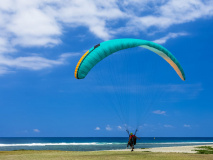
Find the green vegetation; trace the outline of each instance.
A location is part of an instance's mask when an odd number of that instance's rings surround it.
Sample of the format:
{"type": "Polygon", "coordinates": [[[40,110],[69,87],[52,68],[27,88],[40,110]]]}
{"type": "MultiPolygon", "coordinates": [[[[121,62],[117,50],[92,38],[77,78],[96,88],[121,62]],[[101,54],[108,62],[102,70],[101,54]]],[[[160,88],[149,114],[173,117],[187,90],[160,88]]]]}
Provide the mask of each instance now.
{"type": "Polygon", "coordinates": [[[89,152],[65,151],[39,151],[31,150],[29,151],[25,150],[21,150],[19,151],[0,151],[0,160],[59,160],[57,159],[64,160],[116,160],[130,160],[132,159],[137,160],[141,159],[152,160],[174,160],[172,159],[179,160],[206,160],[213,159],[213,155],[211,154],[195,154],[173,153],[160,153],[148,152],[136,151],[132,152],[128,151],[93,151],[89,152]]]}
{"type": "Polygon", "coordinates": [[[198,154],[213,154],[213,148],[210,146],[203,146],[199,147],[195,147],[199,149],[200,150],[194,150],[197,151],[198,154]]]}

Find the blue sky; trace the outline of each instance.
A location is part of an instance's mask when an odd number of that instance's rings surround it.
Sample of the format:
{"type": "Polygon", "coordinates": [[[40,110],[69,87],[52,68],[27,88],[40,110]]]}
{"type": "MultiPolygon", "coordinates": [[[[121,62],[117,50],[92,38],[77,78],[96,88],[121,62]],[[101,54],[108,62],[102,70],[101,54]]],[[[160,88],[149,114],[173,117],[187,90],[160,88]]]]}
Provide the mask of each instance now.
{"type": "Polygon", "coordinates": [[[212,61],[213,23],[213,0],[207,0],[166,0],[152,1],[128,0],[116,1],[112,0],[106,1],[60,0],[49,0],[45,1],[39,0],[9,0],[0,2],[0,128],[0,137],[51,136],[127,136],[125,130],[126,124],[132,132],[137,125],[139,129],[138,136],[192,136],[205,137],[213,135],[212,115],[213,111],[212,91],[213,87],[212,83],[213,79],[212,73],[213,69],[212,61]],[[74,78],[74,69],[81,56],[93,46],[104,41],[118,38],[135,38],[153,41],[165,47],[178,59],[186,74],[186,81],[182,81],[171,67],[161,58],[149,51],[140,47],[122,51],[110,56],[95,66],[84,80],[78,80],[74,78]]]}

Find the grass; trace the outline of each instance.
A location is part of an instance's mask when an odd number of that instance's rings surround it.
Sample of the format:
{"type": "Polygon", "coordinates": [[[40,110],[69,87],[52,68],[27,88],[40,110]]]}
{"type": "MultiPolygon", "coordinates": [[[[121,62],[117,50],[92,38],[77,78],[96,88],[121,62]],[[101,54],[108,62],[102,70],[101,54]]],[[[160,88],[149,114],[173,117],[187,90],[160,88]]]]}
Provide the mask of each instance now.
{"type": "Polygon", "coordinates": [[[210,146],[203,146],[199,147],[195,147],[199,149],[200,150],[194,150],[197,151],[198,154],[213,154],[213,148],[210,146]]]}
{"type": "Polygon", "coordinates": [[[153,160],[174,160],[172,159],[179,160],[206,160],[213,159],[213,155],[209,154],[202,155],[200,154],[194,154],[174,153],[161,153],[145,152],[133,151],[135,152],[125,151],[94,151],[90,152],[64,151],[45,151],[25,150],[22,150],[18,151],[0,151],[0,160],[51,160],[59,160],[57,159],[64,160],[100,160],[98,159],[105,160],[129,160],[133,159],[136,160],[140,159],[153,160]]]}

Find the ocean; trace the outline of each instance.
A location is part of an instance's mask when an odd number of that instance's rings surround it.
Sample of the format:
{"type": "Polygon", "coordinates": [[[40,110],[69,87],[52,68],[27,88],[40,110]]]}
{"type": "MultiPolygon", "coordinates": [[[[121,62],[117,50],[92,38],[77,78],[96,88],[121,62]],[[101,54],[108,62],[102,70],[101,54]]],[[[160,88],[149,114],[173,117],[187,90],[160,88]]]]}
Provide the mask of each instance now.
{"type": "MultiPolygon", "coordinates": [[[[23,150],[21,149],[28,150],[52,150],[73,151],[90,151],[109,150],[126,149],[127,145],[128,137],[2,137],[0,140],[0,151],[23,150]]],[[[164,147],[177,146],[200,145],[204,145],[213,144],[213,137],[154,137],[141,137],[141,140],[137,140],[137,145],[136,143],[135,148],[147,148],[164,147]]]]}

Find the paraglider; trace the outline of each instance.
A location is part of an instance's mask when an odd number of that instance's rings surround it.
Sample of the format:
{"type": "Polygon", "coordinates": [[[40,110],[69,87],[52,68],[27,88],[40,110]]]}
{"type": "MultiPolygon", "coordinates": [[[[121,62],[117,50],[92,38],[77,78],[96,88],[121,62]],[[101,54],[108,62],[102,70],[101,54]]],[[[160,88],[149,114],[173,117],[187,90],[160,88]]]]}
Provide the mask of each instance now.
{"type": "MultiPolygon", "coordinates": [[[[96,45],[90,49],[81,57],[76,66],[74,74],[76,79],[84,79],[89,73],[93,67],[108,56],[121,50],[137,47],[142,47],[147,49],[155,53],[161,57],[168,62],[182,80],[185,81],[185,75],[183,69],[178,61],[167,49],[160,45],[153,42],[144,40],[136,39],[116,39],[112,40],[106,41],[96,45]]],[[[120,111],[122,112],[123,108],[128,107],[134,107],[133,110],[135,110],[137,114],[141,114],[140,113],[139,109],[137,112],[137,107],[131,104],[128,106],[128,103],[124,104],[127,98],[124,96],[128,94],[126,94],[122,92],[118,99],[124,103],[119,103],[120,107],[120,111]]],[[[135,134],[134,135],[130,135],[128,130],[128,125],[125,121],[124,125],[128,134],[130,137],[129,141],[127,146],[131,146],[133,152],[134,146],[136,143],[136,137],[135,135],[138,130],[138,125],[137,125],[135,134]]],[[[139,98],[138,99],[135,95],[131,97],[133,97],[137,98],[137,100],[133,102],[138,105],[139,108],[140,107],[140,103],[136,103],[138,100],[143,99],[141,97],[139,98]]],[[[128,116],[123,116],[123,117],[128,119],[128,116]]],[[[148,105],[143,105],[143,107],[145,106],[149,106],[150,104],[148,105]]],[[[128,109],[125,111],[133,111],[128,109]]],[[[146,96],[148,97],[144,97],[145,100],[146,98],[151,96],[146,96]]],[[[131,115],[132,114],[127,113],[127,115],[131,115]]],[[[118,107],[115,104],[114,107],[118,107]]]]}
{"type": "Polygon", "coordinates": [[[132,132],[130,134],[128,130],[126,130],[129,136],[129,139],[127,145],[127,149],[129,145],[132,149],[131,151],[135,150],[134,149],[134,145],[136,145],[136,140],[138,139],[139,140],[141,139],[137,137],[136,134],[136,132],[138,131],[137,128],[134,135],[132,132]]]}

